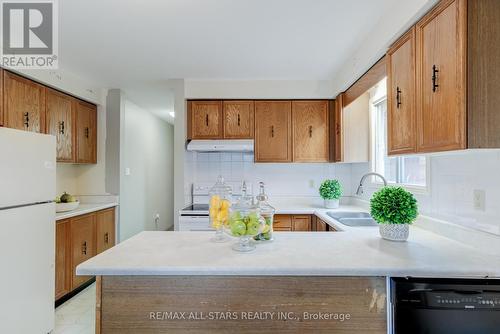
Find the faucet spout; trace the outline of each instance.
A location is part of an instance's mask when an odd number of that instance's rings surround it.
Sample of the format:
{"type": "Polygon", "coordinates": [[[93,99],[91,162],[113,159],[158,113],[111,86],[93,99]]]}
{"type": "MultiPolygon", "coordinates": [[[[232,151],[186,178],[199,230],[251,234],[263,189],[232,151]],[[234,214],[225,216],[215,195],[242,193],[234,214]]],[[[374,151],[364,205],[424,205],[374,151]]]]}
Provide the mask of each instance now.
{"type": "Polygon", "coordinates": [[[378,173],[372,172],[371,172],[362,176],[358,187],[356,193],[357,196],[361,196],[362,195],[364,191],[363,188],[363,184],[366,178],[370,176],[376,176],[383,180],[384,186],[387,186],[387,181],[384,177],[384,176],[378,173]]]}

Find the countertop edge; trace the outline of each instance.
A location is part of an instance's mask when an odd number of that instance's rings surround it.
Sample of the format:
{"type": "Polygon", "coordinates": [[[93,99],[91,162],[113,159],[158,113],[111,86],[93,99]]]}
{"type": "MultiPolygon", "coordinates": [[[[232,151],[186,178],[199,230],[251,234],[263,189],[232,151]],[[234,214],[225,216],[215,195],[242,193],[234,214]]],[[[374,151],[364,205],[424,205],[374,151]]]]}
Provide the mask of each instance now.
{"type": "Polygon", "coordinates": [[[82,215],[102,210],[118,206],[118,203],[114,202],[110,202],[112,203],[97,203],[93,204],[89,203],[85,205],[92,205],[92,207],[82,209],[78,208],[74,210],[66,212],[56,213],[56,221],[62,220],[82,215]]]}

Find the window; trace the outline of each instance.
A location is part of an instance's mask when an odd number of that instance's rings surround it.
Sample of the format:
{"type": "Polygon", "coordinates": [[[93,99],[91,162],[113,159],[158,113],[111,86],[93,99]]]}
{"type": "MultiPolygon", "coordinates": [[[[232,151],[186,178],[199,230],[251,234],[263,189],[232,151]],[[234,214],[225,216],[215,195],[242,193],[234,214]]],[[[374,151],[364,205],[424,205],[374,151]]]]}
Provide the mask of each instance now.
{"type": "MultiPolygon", "coordinates": [[[[372,110],[374,147],[373,145],[373,165],[372,169],[386,178],[389,183],[399,184],[412,187],[425,188],[427,185],[427,160],[425,156],[417,155],[389,157],[387,154],[387,102],[385,88],[385,79],[375,87],[376,93],[371,93],[372,97],[379,97],[375,100],[371,98],[372,110]],[[381,91],[380,87],[383,87],[381,91]]],[[[374,181],[381,181],[375,178],[374,181]]]]}

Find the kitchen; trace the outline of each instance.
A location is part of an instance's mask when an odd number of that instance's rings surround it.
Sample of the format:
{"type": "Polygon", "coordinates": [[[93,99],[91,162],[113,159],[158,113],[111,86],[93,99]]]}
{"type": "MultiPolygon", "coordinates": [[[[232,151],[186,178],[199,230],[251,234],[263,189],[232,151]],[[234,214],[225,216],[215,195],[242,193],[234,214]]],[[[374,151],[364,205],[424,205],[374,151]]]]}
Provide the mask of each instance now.
{"type": "Polygon", "coordinates": [[[499,6],[494,0],[390,1],[323,1],[313,6],[304,2],[272,1],[262,13],[263,3],[214,1],[210,4],[169,2],[136,8],[127,1],[118,9],[106,0],[97,14],[79,3],[59,3],[60,70],[28,70],[2,67],[0,129],[1,164],[0,217],[10,233],[2,234],[2,251],[8,255],[22,242],[28,251],[1,258],[14,274],[2,277],[2,311],[11,321],[2,321],[2,332],[43,333],[261,332],[406,333],[496,333],[500,306],[499,187],[500,145],[497,110],[499,81],[499,6]],[[129,43],[149,43],[166,33],[177,54],[156,47],[165,59],[144,63],[146,56],[133,51],[125,56],[129,43]],[[117,26],[135,9],[138,19],[129,35],[116,35],[106,14],[113,12],[117,26]],[[248,17],[230,15],[238,11],[261,15],[262,28],[255,28],[248,17]],[[157,33],[147,22],[162,12],[169,15],[157,33]],[[86,35],[76,23],[91,15],[96,23],[86,35]],[[262,54],[240,40],[254,40],[272,52],[262,54]],[[22,311],[38,315],[31,323],[22,322],[22,311]],[[90,54],[83,45],[101,46],[99,55],[90,54]],[[303,13],[311,14],[297,28],[303,13]],[[184,44],[188,39],[197,52],[184,44]]]}

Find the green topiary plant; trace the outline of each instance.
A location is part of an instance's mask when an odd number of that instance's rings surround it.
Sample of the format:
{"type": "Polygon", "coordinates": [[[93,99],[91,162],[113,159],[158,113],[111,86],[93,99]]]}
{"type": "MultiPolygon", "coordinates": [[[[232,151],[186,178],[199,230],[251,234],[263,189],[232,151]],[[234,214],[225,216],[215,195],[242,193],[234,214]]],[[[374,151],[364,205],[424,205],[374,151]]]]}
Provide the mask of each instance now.
{"type": "Polygon", "coordinates": [[[400,187],[384,187],[373,195],[370,202],[371,206],[371,216],[380,224],[410,224],[414,222],[418,215],[418,210],[417,201],[411,193],[400,187]]]}
{"type": "Polygon", "coordinates": [[[326,200],[334,200],[339,199],[342,195],[342,187],[339,181],[337,180],[332,180],[328,179],[328,180],[323,181],[319,189],[319,193],[322,198],[326,200]]]}

